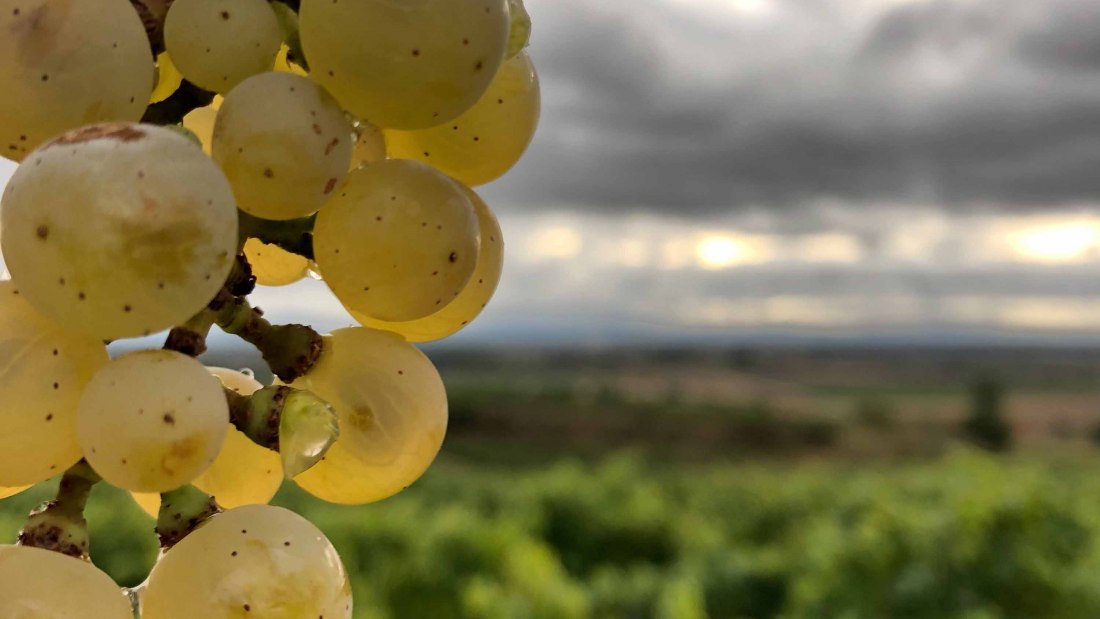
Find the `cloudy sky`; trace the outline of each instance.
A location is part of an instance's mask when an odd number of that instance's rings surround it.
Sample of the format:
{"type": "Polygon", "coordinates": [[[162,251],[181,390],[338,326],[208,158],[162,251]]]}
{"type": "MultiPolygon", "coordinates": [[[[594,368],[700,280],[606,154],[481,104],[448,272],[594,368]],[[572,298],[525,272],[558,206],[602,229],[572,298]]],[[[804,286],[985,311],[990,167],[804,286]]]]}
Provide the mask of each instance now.
{"type": "MultiPolygon", "coordinates": [[[[526,0],[535,26],[532,54],[540,70],[544,103],[541,128],[526,158],[505,178],[481,191],[501,217],[509,250],[505,280],[492,306],[456,343],[519,342],[591,343],[744,340],[813,337],[939,340],[1095,337],[1100,334],[1100,3],[1087,0],[526,0]]],[[[258,297],[274,320],[307,320],[331,327],[348,323],[321,284],[309,281],[289,290],[264,290],[258,297]]]]}

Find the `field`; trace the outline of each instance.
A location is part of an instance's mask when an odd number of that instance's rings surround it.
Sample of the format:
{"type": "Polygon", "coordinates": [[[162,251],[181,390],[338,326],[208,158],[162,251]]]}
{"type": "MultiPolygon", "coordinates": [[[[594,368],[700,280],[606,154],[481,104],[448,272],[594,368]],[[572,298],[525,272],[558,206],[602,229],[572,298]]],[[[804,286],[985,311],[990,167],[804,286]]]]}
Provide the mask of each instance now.
{"type": "MultiPolygon", "coordinates": [[[[1039,351],[1027,354],[834,352],[737,353],[496,357],[436,355],[452,392],[453,426],[444,455],[423,480],[403,494],[380,504],[355,508],[328,506],[287,487],[276,501],[308,515],[332,538],[354,576],[357,619],[604,619],[925,618],[929,619],[1088,618],[1100,616],[1100,453],[1090,436],[1100,419],[1100,390],[1093,386],[1099,359],[1085,352],[1039,351]],[[1014,450],[996,455],[967,445],[958,429],[971,404],[970,385],[978,379],[994,380],[1004,391],[1004,411],[1015,436],[1014,450]]],[[[95,561],[126,585],[138,584],[155,557],[150,520],[120,492],[97,488],[89,513],[95,561]]],[[[11,540],[27,510],[51,493],[47,487],[0,502],[0,539],[11,540]]]]}

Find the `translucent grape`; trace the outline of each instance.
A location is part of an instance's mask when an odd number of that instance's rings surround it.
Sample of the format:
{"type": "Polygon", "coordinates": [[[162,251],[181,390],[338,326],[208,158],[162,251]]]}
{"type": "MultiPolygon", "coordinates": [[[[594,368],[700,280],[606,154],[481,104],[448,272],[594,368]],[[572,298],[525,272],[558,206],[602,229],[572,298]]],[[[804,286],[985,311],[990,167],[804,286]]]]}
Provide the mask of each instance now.
{"type": "Polygon", "coordinates": [[[210,91],[225,93],[250,76],[271,70],[282,41],[282,34],[276,16],[266,0],[175,0],[169,9],[164,29],[165,45],[182,74],[191,82],[210,91]]]}
{"type": "Polygon", "coordinates": [[[20,486],[18,487],[0,487],[0,499],[8,498],[9,497],[14,496],[24,491],[31,486],[20,486]]]}
{"type": "Polygon", "coordinates": [[[90,563],[52,551],[30,547],[3,545],[0,549],[0,617],[7,619],[133,619],[130,605],[120,588],[109,576],[90,563]]]}
{"type": "Polygon", "coordinates": [[[372,318],[391,321],[409,321],[427,316],[441,309],[461,292],[474,271],[479,241],[477,217],[469,199],[459,184],[424,164],[403,160],[387,160],[366,165],[352,172],[319,214],[314,229],[315,258],[327,283],[344,305],[372,318]]]}
{"type": "Polygon", "coordinates": [[[326,337],[324,351],[319,362],[308,375],[293,384],[297,387],[309,390],[332,404],[338,412],[341,436],[322,461],[294,479],[303,489],[324,500],[344,504],[362,504],[380,500],[396,494],[417,480],[428,468],[441,447],[447,427],[447,398],[441,378],[431,362],[416,348],[396,334],[364,328],[339,329],[326,337]]]}
{"type": "Polygon", "coordinates": [[[351,160],[352,128],[343,112],[332,98],[309,79],[288,73],[270,72],[247,79],[227,95],[218,113],[213,140],[213,157],[220,164],[232,186],[240,208],[256,216],[271,219],[286,219],[304,216],[317,210],[347,172],[351,160]]]}
{"type": "Polygon", "coordinates": [[[531,20],[522,0],[509,0],[510,30],[506,53],[506,58],[510,59],[516,56],[528,46],[531,34],[531,20]]]}
{"type": "MultiPolygon", "coordinates": [[[[213,496],[221,507],[229,509],[245,505],[266,504],[273,498],[283,481],[281,460],[278,453],[257,445],[231,424],[220,452],[212,465],[191,483],[200,489],[213,496]]],[[[238,371],[222,368],[212,367],[206,369],[221,381],[224,386],[243,395],[250,395],[263,386],[255,379],[238,371]]],[[[136,501],[146,512],[155,517],[159,511],[160,499],[158,494],[133,493],[136,501]]]]}
{"type": "Polygon", "coordinates": [[[383,128],[415,129],[433,126],[453,119],[472,106],[485,91],[503,59],[509,33],[508,0],[421,0],[417,2],[394,2],[390,0],[359,0],[355,2],[333,2],[329,0],[302,0],[300,14],[301,41],[313,75],[350,112],[383,128]]]}
{"type": "Polygon", "coordinates": [[[0,114],[0,155],[21,162],[30,151],[51,137],[88,123],[118,120],[136,121],[141,118],[152,92],[155,70],[151,51],[142,22],[127,0],[88,0],[60,2],[56,0],[0,0],[0,114]]]}
{"type": "Polygon", "coordinates": [[[294,283],[302,279],[307,275],[310,265],[310,261],[303,257],[285,250],[275,245],[266,244],[257,239],[249,238],[244,245],[244,252],[249,261],[258,284],[266,286],[282,286],[294,283]]]}
{"type": "Polygon", "coordinates": [[[387,153],[385,139],[382,131],[369,122],[361,121],[356,129],[358,136],[353,149],[351,166],[352,170],[364,164],[385,160],[387,153]]]}
{"type": "Polygon", "coordinates": [[[351,309],[352,316],[365,326],[396,332],[410,341],[421,342],[436,340],[449,336],[465,327],[479,315],[495,292],[502,272],[504,253],[503,235],[496,217],[480,197],[470,189],[464,188],[474,206],[479,220],[481,241],[476,268],[468,284],[458,296],[441,310],[421,319],[405,322],[389,322],[372,319],[351,309]]]}
{"type": "Polygon", "coordinates": [[[128,490],[140,492],[165,492],[191,482],[209,468],[219,453],[226,436],[229,421],[227,404],[221,383],[193,358],[168,350],[146,350],[131,353],[112,361],[92,378],[80,400],[77,427],[78,438],[88,463],[109,483],[128,490]]]}
{"type": "Polygon", "coordinates": [[[270,506],[245,506],[213,517],[167,552],[153,567],[143,599],[143,619],[245,618],[286,619],[350,619],[352,612],[350,583],[336,550],[322,532],[301,516],[282,508],[270,506]]]}
{"type": "Polygon", "coordinates": [[[526,53],[522,53],[503,64],[488,91],[475,106],[456,119],[443,125],[417,131],[386,130],[385,139],[390,157],[420,160],[471,186],[483,185],[500,177],[517,163],[532,140],[540,114],[539,82],[534,67],[526,53]]]}
{"type": "Polygon", "coordinates": [[[178,90],[182,83],[183,76],[173,62],[170,57],[165,51],[157,56],[157,76],[156,85],[150,97],[150,103],[156,103],[165,100],[178,90]]]}
{"type": "Polygon", "coordinates": [[[71,332],[42,316],[28,304],[12,282],[0,282],[0,486],[15,487],[33,484],[62,473],[82,457],[76,434],[77,407],[81,393],[92,376],[108,362],[107,352],[101,341],[71,332]]]}
{"type": "Polygon", "coordinates": [[[92,126],[65,135],[41,147],[15,173],[3,194],[0,230],[5,260],[20,290],[37,310],[60,323],[103,340],[146,335],[184,322],[207,304],[228,276],[237,248],[237,214],[231,189],[218,167],[186,138],[170,129],[124,123],[92,126]]]}

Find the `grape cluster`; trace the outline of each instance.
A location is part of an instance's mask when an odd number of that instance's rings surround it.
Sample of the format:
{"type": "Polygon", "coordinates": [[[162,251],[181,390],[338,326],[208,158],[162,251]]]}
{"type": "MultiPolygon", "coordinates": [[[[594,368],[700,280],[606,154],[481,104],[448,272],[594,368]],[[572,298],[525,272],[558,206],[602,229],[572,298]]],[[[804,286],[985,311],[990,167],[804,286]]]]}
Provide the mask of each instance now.
{"type": "Polygon", "coordinates": [[[533,136],[539,116],[539,84],[526,48],[531,22],[520,0],[0,0],[0,155],[20,164],[0,199],[0,243],[11,280],[0,282],[0,499],[60,475],[57,497],[30,514],[16,545],[0,546],[0,617],[191,619],[204,616],[300,619],[351,617],[348,576],[333,545],[305,518],[268,504],[286,478],[326,502],[360,505],[382,500],[407,488],[425,472],[443,445],[448,415],[444,386],[433,364],[412,344],[448,337],[472,322],[491,299],[501,275],[504,238],[491,208],[471,189],[500,177],[519,160],[533,136]],[[144,586],[125,593],[89,562],[84,505],[97,482],[124,488],[154,518],[163,551],[144,586]],[[274,324],[247,300],[255,285],[286,286],[309,275],[320,277],[359,325],[321,335],[306,325],[274,324]],[[198,359],[214,326],[257,347],[278,380],[265,386],[246,372],[204,366],[198,359]],[[163,347],[109,357],[107,343],[169,331],[163,347]]]}

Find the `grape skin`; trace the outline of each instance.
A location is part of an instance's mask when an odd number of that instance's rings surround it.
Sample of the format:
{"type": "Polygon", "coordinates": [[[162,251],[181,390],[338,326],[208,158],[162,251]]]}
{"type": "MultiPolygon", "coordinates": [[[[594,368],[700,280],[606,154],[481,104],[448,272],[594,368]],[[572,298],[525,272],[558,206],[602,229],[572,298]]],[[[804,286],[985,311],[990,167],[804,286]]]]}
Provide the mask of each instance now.
{"type": "Polygon", "coordinates": [[[0,155],[18,162],[23,160],[31,150],[52,137],[85,124],[106,121],[136,121],[140,119],[152,92],[155,71],[152,53],[141,21],[127,0],[86,0],[62,2],[55,0],[0,0],[0,72],[0,155]]]}
{"type": "Polygon", "coordinates": [[[462,291],[475,269],[478,246],[478,220],[469,199],[457,183],[424,164],[405,160],[387,160],[366,165],[350,173],[318,215],[314,230],[315,259],[326,282],[344,305],[373,318],[390,321],[407,321],[425,317],[441,309],[462,291]]]}
{"type": "Polygon", "coordinates": [[[168,350],[144,350],[127,354],[113,361],[94,376],[81,397],[77,419],[77,436],[86,458],[96,472],[113,485],[136,492],[166,492],[191,482],[209,468],[221,450],[229,425],[228,409],[221,383],[193,358],[168,350]]]}
{"type": "Polygon", "coordinates": [[[264,243],[257,239],[249,238],[244,245],[244,252],[252,268],[252,272],[258,284],[273,287],[289,285],[303,279],[308,273],[310,261],[303,257],[285,250],[277,246],[264,243]]]}
{"type": "Polygon", "coordinates": [[[469,282],[459,295],[441,310],[421,319],[405,322],[390,322],[373,319],[359,312],[349,309],[349,313],[364,326],[396,332],[412,342],[426,342],[445,338],[467,326],[481,313],[495,292],[502,273],[504,253],[503,235],[496,216],[480,197],[470,189],[463,187],[473,204],[479,220],[481,241],[475,270],[469,282]]]}
{"type": "Polygon", "coordinates": [[[282,41],[282,36],[276,15],[265,0],[175,0],[172,4],[165,23],[165,45],[182,74],[191,82],[210,91],[225,93],[247,78],[272,69],[282,41]]]}
{"type": "Polygon", "coordinates": [[[0,617],[7,619],[132,619],[131,609],[119,586],[106,574],[91,564],[56,552],[31,547],[0,545],[0,617]]]}
{"type": "Polygon", "coordinates": [[[325,348],[320,360],[310,373],[294,383],[294,387],[309,390],[333,405],[339,417],[341,435],[325,457],[313,467],[295,478],[296,483],[318,498],[338,504],[365,504],[392,496],[412,484],[425,472],[439,452],[446,432],[448,411],[446,394],[440,376],[428,358],[398,335],[388,332],[358,327],[338,330],[325,338],[325,348]]]}
{"type": "MultiPolygon", "coordinates": [[[[212,465],[191,483],[199,489],[215,498],[220,506],[227,509],[254,504],[266,504],[274,497],[283,481],[282,468],[279,454],[256,444],[230,424],[227,435],[220,452],[212,465]]],[[[262,388],[262,384],[253,378],[238,371],[216,367],[207,367],[208,371],[220,380],[225,387],[243,395],[250,395],[262,388]]],[[[131,493],[139,505],[154,518],[158,515],[160,503],[159,494],[131,493]]]]}
{"type": "Polygon", "coordinates": [[[256,216],[269,219],[289,219],[309,215],[317,210],[345,176],[350,164],[352,148],[352,128],[339,106],[325,91],[307,78],[288,73],[271,72],[249,78],[227,95],[219,110],[214,130],[212,155],[224,171],[233,188],[240,208],[256,216]]]}
{"type": "Polygon", "coordinates": [[[430,164],[452,177],[470,186],[479,186],[501,177],[519,161],[534,136],[540,114],[540,95],[538,78],[528,54],[522,53],[502,65],[489,89],[473,107],[454,120],[439,126],[417,131],[386,130],[385,141],[391,157],[416,160],[430,164]]]}
{"type": "Polygon", "coordinates": [[[27,300],[44,315],[68,327],[104,340],[147,335],[183,322],[204,307],[222,285],[232,266],[237,245],[237,214],[231,189],[219,169],[188,139],[166,128],[123,123],[91,126],[65,135],[40,148],[15,173],[3,194],[0,231],[6,264],[27,300]]]}
{"type": "Polygon", "coordinates": [[[302,0],[300,12],[300,38],[313,75],[348,111],[383,128],[413,129],[429,127],[453,119],[473,105],[484,92],[503,59],[510,28],[507,0],[423,0],[416,2],[394,2],[390,0],[358,0],[354,2],[333,2],[329,0],[302,0]]]}
{"type": "Polygon", "coordinates": [[[245,506],[214,516],[167,552],[152,569],[143,600],[143,619],[175,619],[257,617],[265,619],[350,619],[352,612],[350,582],[336,550],[322,532],[307,520],[285,509],[271,506],[245,506]]]}
{"type": "Polygon", "coordinates": [[[76,434],[77,405],[82,391],[94,373],[108,362],[107,352],[101,341],[70,332],[42,316],[29,305],[13,282],[0,282],[0,487],[19,487],[43,481],[61,473],[81,459],[81,451],[76,434]]]}

